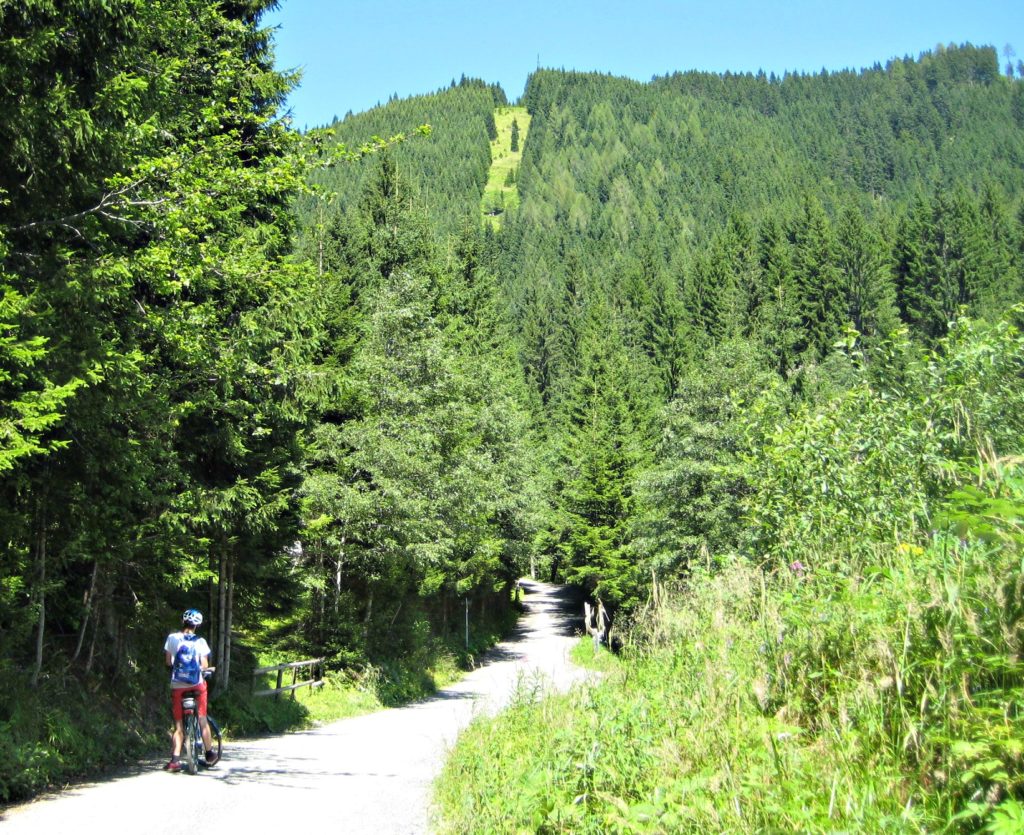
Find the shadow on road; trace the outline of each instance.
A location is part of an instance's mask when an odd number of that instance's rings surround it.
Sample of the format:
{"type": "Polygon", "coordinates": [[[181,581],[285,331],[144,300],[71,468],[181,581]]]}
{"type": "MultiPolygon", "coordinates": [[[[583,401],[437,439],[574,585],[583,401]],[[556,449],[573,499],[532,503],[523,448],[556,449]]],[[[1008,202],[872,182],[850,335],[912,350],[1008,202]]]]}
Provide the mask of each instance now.
{"type": "MultiPolygon", "coordinates": [[[[551,636],[574,637],[582,632],[582,616],[585,594],[577,587],[547,584],[525,579],[519,582],[524,594],[523,602],[526,610],[506,639],[489,650],[477,661],[477,668],[508,661],[519,661],[525,659],[525,653],[521,646],[526,640],[551,636]]],[[[442,692],[427,700],[446,697],[442,692]]]]}

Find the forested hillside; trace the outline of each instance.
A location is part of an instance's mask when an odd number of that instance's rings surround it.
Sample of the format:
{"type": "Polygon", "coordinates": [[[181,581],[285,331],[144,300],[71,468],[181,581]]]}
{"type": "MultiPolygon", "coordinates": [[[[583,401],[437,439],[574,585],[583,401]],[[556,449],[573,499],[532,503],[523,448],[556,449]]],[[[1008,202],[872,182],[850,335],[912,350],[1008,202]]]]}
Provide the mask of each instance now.
{"type": "Polygon", "coordinates": [[[471,78],[301,136],[277,117],[292,79],[274,71],[264,0],[226,4],[95,2],[86,25],[38,3],[3,8],[0,54],[0,652],[0,798],[19,796],[129,750],[164,712],[162,639],[185,607],[203,608],[219,671],[218,698],[233,722],[255,725],[247,675],[261,657],[326,656],[329,672],[394,701],[428,692],[436,666],[466,665],[510,622],[515,579],[527,570],[579,584],[608,607],[618,639],[649,651],[640,693],[613,684],[600,699],[566,703],[564,727],[507,755],[508,780],[528,786],[509,810],[483,770],[456,758],[451,819],[561,831],[767,827],[775,808],[790,828],[867,827],[992,820],[1020,799],[1022,352],[1020,330],[1024,282],[1024,81],[1000,75],[994,49],[957,46],[863,71],[777,77],[683,73],[642,83],[595,74],[537,71],[522,98],[531,118],[511,204],[498,229],[480,217],[502,89],[471,78]],[[722,736],[708,742],[704,692],[734,712],[712,718],[722,736]],[[764,747],[765,733],[800,739],[789,754],[764,747]],[[721,786],[731,790],[737,817],[717,809],[721,786]],[[727,773],[739,753],[756,779],[727,773]],[[622,722],[590,722],[599,703],[622,722]],[[606,770],[599,750],[630,752],[606,770]]]}
{"type": "MultiPolygon", "coordinates": [[[[392,101],[385,105],[357,115],[351,114],[333,126],[333,140],[356,147],[374,137],[386,138],[409,131],[419,125],[430,125],[437,133],[437,141],[408,143],[394,149],[393,153],[399,174],[408,190],[431,220],[431,228],[439,235],[461,233],[467,225],[476,230],[479,199],[490,167],[490,141],[496,137],[495,108],[506,103],[505,92],[498,86],[463,77],[458,83],[430,95],[392,101]]],[[[303,201],[299,208],[306,227],[333,221],[333,227],[324,229],[324,236],[334,239],[345,238],[350,228],[359,223],[359,205],[375,172],[372,164],[322,172],[312,179],[321,189],[319,199],[303,201]]]]}
{"type": "MultiPolygon", "coordinates": [[[[561,575],[585,581],[613,602],[634,603],[648,592],[650,569],[687,562],[700,547],[729,543],[737,519],[722,507],[693,515],[693,502],[719,503],[706,494],[706,476],[686,469],[685,459],[733,444],[712,400],[760,388],[766,373],[785,380],[798,400],[822,385],[845,384],[832,350],[853,328],[868,352],[902,323],[922,345],[932,345],[961,312],[991,318],[1022,297],[1019,206],[1023,147],[1019,86],[999,76],[994,50],[963,47],[862,72],[774,78],[689,73],[642,84],[617,78],[543,71],[532,76],[524,97],[534,116],[518,182],[523,206],[506,224],[498,264],[503,292],[516,325],[524,368],[545,407],[540,411],[552,459],[550,509],[538,544],[561,575]]],[[[738,486],[718,484],[728,497],[738,486]]]]}

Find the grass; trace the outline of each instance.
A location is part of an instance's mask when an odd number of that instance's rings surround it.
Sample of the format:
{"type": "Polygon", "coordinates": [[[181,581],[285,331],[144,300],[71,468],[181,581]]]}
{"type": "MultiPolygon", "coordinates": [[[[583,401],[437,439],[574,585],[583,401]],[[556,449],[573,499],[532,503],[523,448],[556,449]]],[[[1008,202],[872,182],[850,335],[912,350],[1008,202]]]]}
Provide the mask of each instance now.
{"type": "Polygon", "coordinates": [[[573,647],[570,654],[571,661],[581,667],[603,673],[610,673],[621,669],[621,663],[618,657],[602,645],[595,654],[592,638],[582,638],[573,647]]]}
{"type": "Polygon", "coordinates": [[[491,143],[491,165],[480,208],[486,220],[496,228],[500,226],[503,215],[517,208],[519,204],[518,186],[509,180],[514,179],[522,158],[522,152],[529,129],[531,118],[525,107],[499,107],[494,113],[498,136],[491,143]],[[519,151],[511,151],[511,131],[513,120],[517,123],[519,130],[519,151]]]}
{"type": "Polygon", "coordinates": [[[385,708],[372,686],[329,675],[324,679],[324,686],[316,688],[305,688],[295,691],[294,699],[289,695],[282,695],[281,700],[291,700],[305,711],[304,724],[312,726],[323,724],[376,711],[385,708]]]}

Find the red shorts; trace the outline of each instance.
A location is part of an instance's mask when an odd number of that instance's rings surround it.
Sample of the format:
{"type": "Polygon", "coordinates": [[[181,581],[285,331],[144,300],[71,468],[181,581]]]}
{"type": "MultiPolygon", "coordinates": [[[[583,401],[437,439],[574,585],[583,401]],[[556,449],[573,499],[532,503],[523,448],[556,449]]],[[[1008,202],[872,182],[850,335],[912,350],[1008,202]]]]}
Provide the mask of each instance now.
{"type": "Polygon", "coordinates": [[[182,699],[185,694],[192,693],[196,695],[197,712],[200,717],[205,717],[207,714],[207,683],[205,679],[198,685],[182,688],[172,688],[172,716],[175,721],[181,721],[183,718],[182,699]]]}

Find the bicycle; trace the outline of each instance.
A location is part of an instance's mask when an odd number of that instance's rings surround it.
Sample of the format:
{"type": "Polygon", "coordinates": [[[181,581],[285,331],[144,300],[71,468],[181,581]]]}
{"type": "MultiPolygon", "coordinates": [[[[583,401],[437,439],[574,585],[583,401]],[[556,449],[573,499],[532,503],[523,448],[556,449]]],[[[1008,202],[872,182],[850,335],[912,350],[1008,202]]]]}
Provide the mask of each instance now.
{"type": "MultiPolygon", "coordinates": [[[[189,690],[182,695],[182,709],[184,732],[182,755],[185,768],[188,774],[195,775],[198,771],[199,766],[209,767],[206,761],[204,743],[197,708],[197,691],[189,690]]],[[[211,716],[207,715],[207,719],[210,729],[211,739],[215,741],[215,749],[218,762],[221,755],[222,741],[220,728],[211,716]]],[[[209,668],[203,671],[203,678],[209,680],[216,668],[209,668]]]]}

